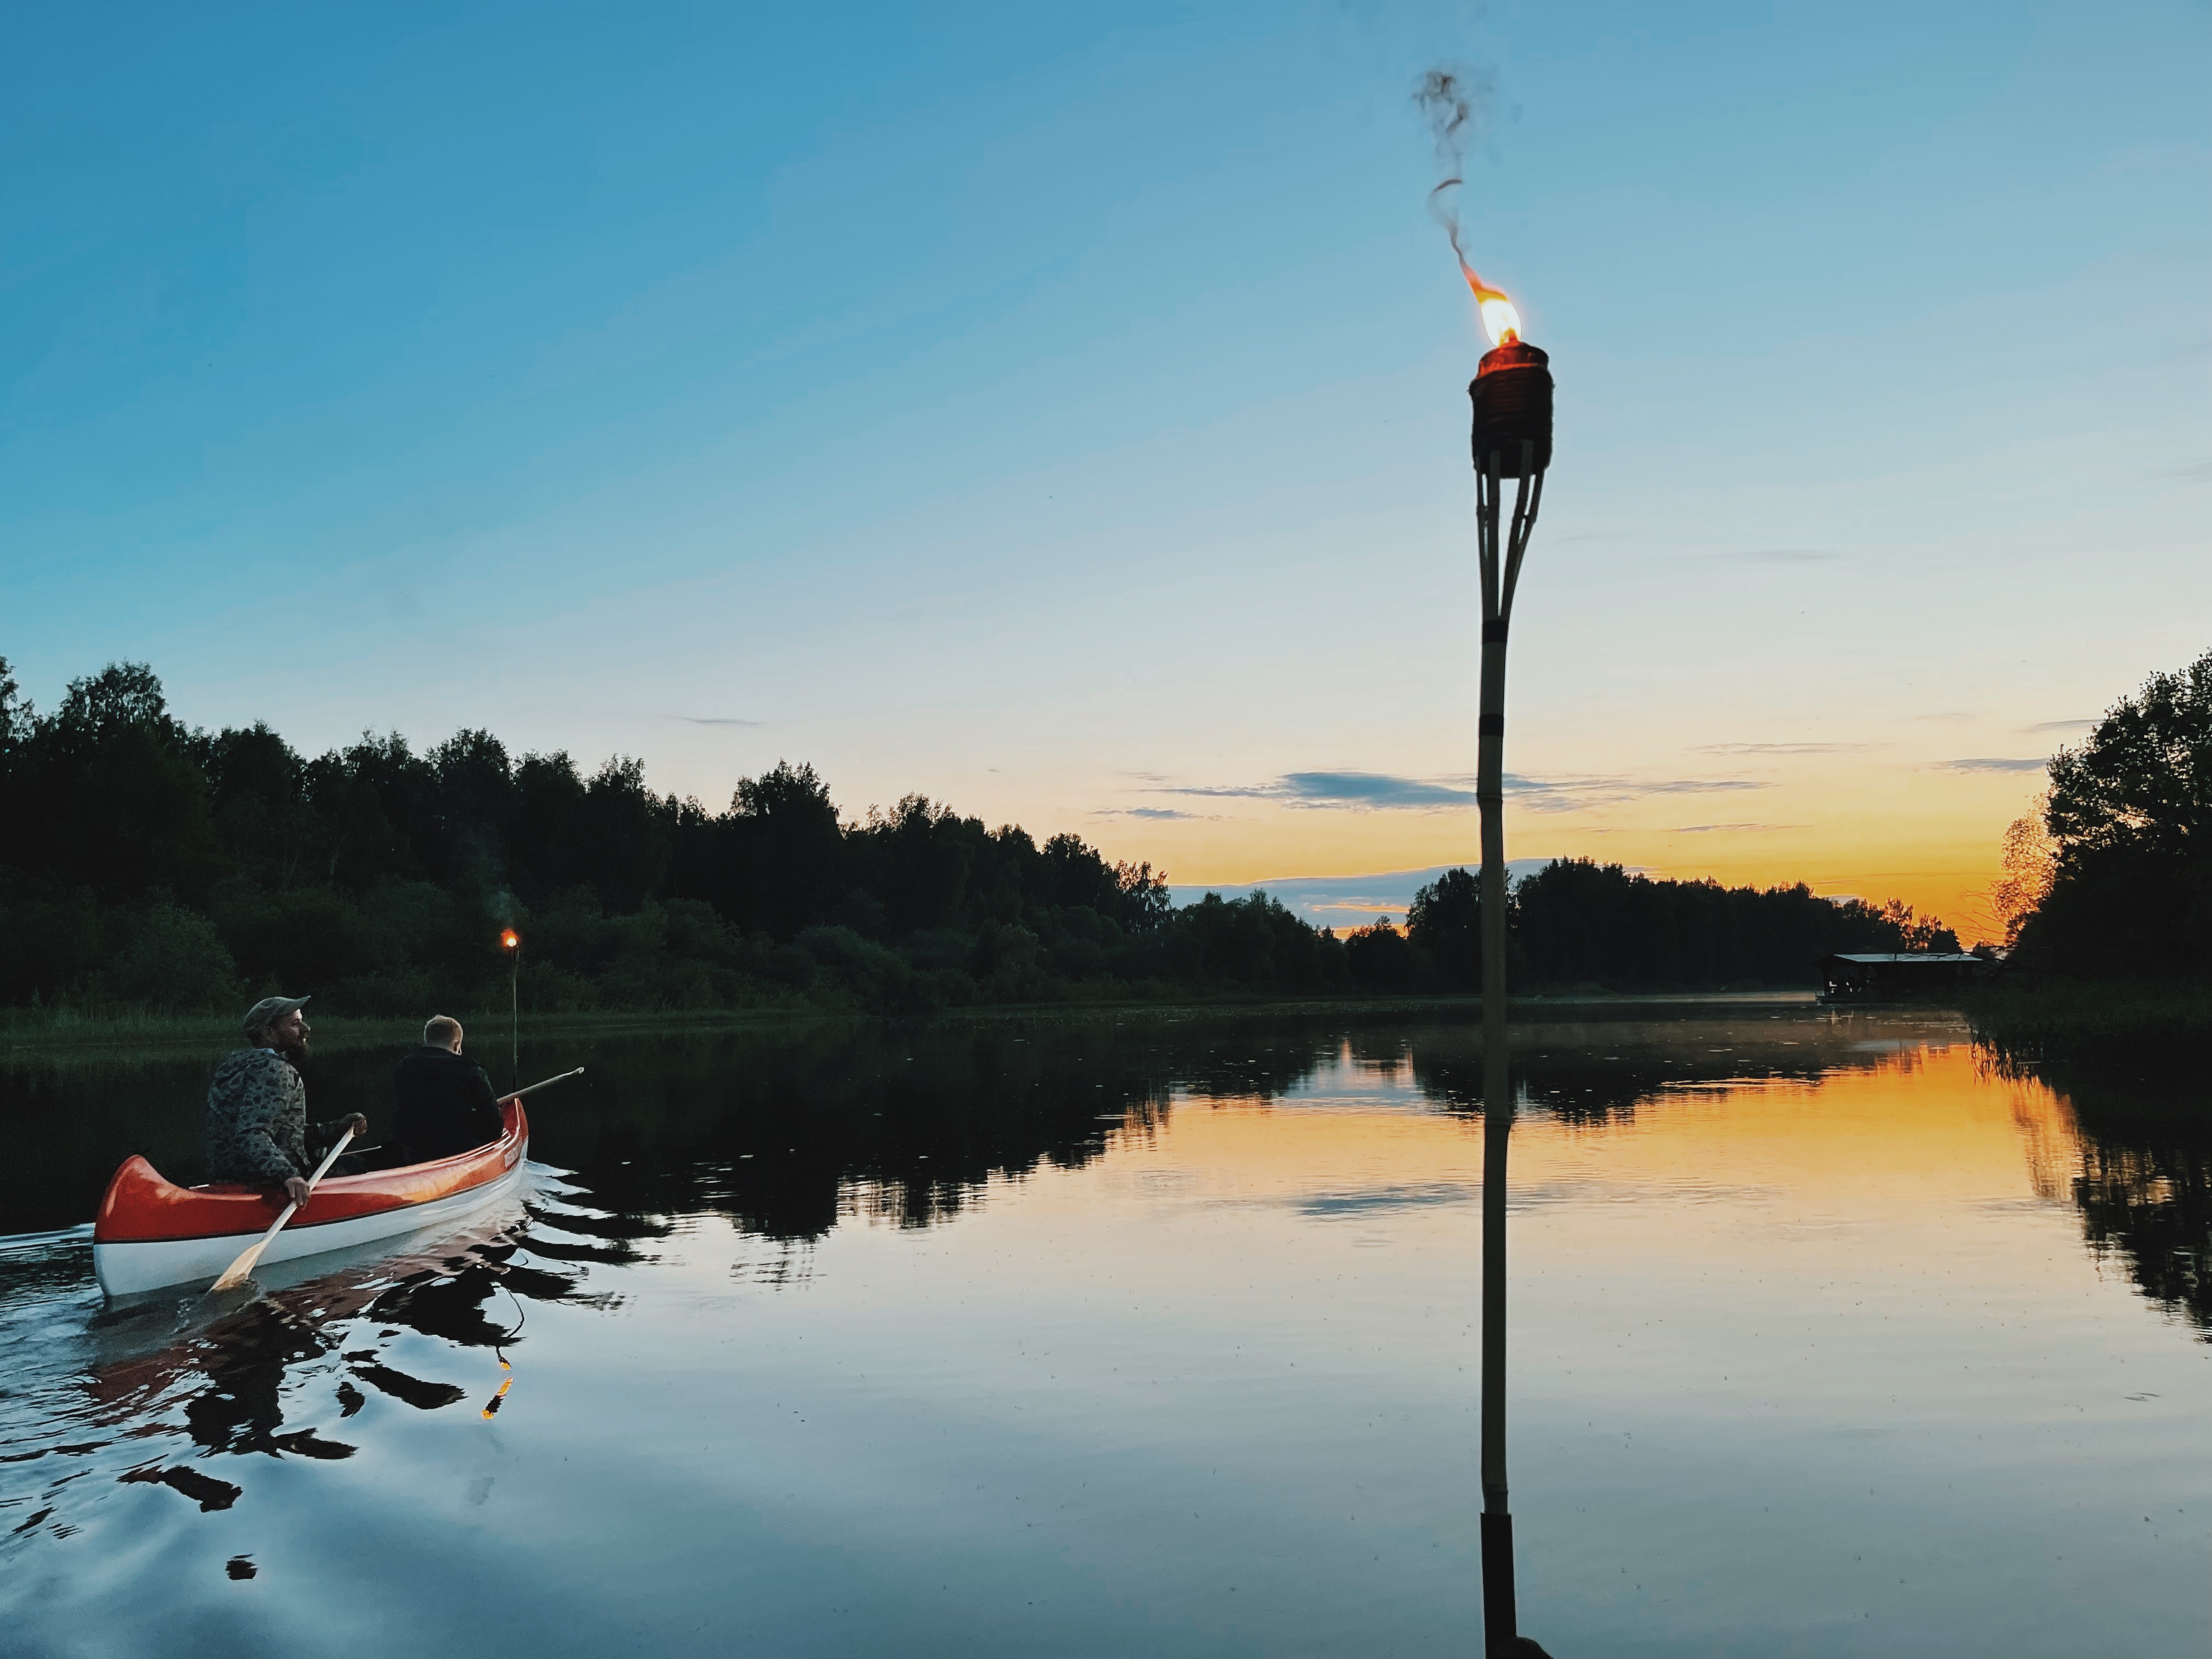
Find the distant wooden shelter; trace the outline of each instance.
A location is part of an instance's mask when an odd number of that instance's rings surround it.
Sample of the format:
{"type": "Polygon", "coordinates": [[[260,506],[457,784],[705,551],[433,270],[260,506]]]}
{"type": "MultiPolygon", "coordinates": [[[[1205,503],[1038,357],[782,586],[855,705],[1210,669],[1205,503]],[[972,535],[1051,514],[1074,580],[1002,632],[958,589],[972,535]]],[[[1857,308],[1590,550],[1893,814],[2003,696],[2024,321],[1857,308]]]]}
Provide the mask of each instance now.
{"type": "Polygon", "coordinates": [[[1828,956],[1819,963],[1825,981],[1826,1000],[1836,1001],[1884,1001],[1950,996],[1976,983],[1996,966],[1992,954],[1929,953],[1855,953],[1828,956]]]}

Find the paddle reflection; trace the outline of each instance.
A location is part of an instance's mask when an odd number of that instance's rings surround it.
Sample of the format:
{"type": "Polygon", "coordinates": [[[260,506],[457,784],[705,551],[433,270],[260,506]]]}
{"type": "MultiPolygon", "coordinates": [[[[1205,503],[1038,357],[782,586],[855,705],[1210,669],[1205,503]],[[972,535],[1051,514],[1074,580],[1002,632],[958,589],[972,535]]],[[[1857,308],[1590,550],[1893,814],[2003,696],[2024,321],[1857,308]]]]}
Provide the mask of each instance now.
{"type": "Polygon", "coordinates": [[[298,1310],[273,1303],[257,1303],[238,1312],[210,1333],[181,1364],[196,1364],[205,1382],[184,1401],[183,1418],[191,1440],[211,1453],[289,1455],[335,1460],[354,1455],[354,1445],[322,1438],[312,1426],[283,1432],[286,1416],[281,1395],[289,1369],[327,1355],[331,1339],[318,1323],[298,1310]]]}
{"type": "MultiPolygon", "coordinates": [[[[88,1322],[89,1364],[72,1376],[12,1378],[44,1420],[43,1444],[10,1449],[9,1462],[52,1464],[35,1509],[13,1531],[68,1535],[78,1503],[97,1494],[81,1481],[104,1464],[120,1485],[161,1485],[208,1512],[229,1510],[250,1492],[251,1474],[228,1480],[210,1460],[243,1456],[337,1462],[359,1450],[342,1426],[377,1398],[422,1413],[443,1412],[476,1397],[473,1389],[449,1377],[422,1374],[419,1344],[405,1364],[391,1351],[414,1337],[430,1337],[450,1352],[491,1349],[502,1372],[499,1389],[481,1403],[488,1419],[507,1401],[515,1376],[508,1355],[525,1342],[528,1306],[557,1302],[611,1308],[620,1298],[583,1290],[579,1274],[523,1259],[538,1247],[528,1225],[482,1230],[441,1242],[435,1251],[403,1255],[226,1302],[191,1292],[108,1309],[88,1322]]],[[[622,1228],[618,1219],[557,1204],[546,1209],[562,1226],[622,1228]]]]}

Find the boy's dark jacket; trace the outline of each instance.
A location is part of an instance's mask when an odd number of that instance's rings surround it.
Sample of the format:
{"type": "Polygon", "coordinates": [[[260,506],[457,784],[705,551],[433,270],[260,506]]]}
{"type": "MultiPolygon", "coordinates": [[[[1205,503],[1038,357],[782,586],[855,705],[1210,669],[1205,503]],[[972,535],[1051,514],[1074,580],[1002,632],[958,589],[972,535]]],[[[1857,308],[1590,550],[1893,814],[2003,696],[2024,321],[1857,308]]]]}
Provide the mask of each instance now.
{"type": "Polygon", "coordinates": [[[394,1074],[398,1103],[393,1134],[406,1163],[419,1163],[453,1156],[497,1140],[503,1129],[494,1092],[483,1069],[459,1054],[442,1048],[425,1045],[415,1049],[398,1063],[394,1074]]]}

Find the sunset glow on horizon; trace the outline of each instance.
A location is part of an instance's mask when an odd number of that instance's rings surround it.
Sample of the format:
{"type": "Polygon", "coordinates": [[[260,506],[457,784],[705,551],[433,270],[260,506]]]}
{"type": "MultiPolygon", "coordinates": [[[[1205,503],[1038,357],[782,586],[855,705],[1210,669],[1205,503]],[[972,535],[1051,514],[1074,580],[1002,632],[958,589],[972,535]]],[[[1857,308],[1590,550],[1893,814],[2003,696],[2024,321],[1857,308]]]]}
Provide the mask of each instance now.
{"type": "MultiPolygon", "coordinates": [[[[1999,937],[1986,902],[2005,826],[2039,810],[2040,774],[1954,774],[1893,763],[1817,770],[1734,799],[1674,795],[1597,805],[1573,812],[1525,807],[1508,794],[1508,847],[1511,859],[1583,858],[1669,878],[1764,887],[1805,883],[1823,896],[1904,901],[1954,926],[1965,944],[1999,937]]],[[[1150,860],[1181,886],[1245,884],[1292,876],[1348,876],[1479,862],[1473,805],[1425,810],[1316,811],[1279,802],[1212,803],[1219,810],[1177,820],[1104,824],[1091,836],[1115,856],[1150,860]]]]}

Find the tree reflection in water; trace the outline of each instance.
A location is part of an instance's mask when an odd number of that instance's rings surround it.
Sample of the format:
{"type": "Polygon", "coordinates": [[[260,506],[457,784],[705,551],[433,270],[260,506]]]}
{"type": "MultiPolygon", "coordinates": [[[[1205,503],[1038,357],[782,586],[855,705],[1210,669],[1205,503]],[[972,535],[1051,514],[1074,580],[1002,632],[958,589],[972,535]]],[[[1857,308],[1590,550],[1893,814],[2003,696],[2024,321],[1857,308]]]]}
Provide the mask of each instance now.
{"type": "MultiPolygon", "coordinates": [[[[2205,1340],[2212,1341],[2212,1103],[2178,1085],[2147,1079],[2124,1081],[2060,1073],[2044,1079],[2072,1109],[2078,1134],[2071,1147],[2045,1148],[2034,1161],[2037,1188],[2046,1199],[2070,1199],[2081,1213],[2085,1241],[2100,1257],[2120,1261],[2136,1287],[2169,1314],[2189,1322],[2205,1340]]],[[[1992,1068],[2017,1078],[2036,1074],[2002,1064],[1992,1068]]]]}
{"type": "Polygon", "coordinates": [[[2126,1261],[2132,1279],[2148,1297],[2194,1324],[2212,1341],[2212,1279],[2207,1279],[2208,1257],[2212,1257],[2212,1185],[2204,1148],[2119,1145],[2084,1140],[2082,1172],[2074,1182],[2073,1194],[2084,1216],[2086,1237],[2094,1249],[2116,1252],[2126,1261]]]}
{"type": "MultiPolygon", "coordinates": [[[[1299,1014],[1177,1018],[1158,1016],[856,1026],[826,1042],[817,1029],[772,1036],[673,1037],[607,1054],[590,1095],[547,1103],[535,1150],[577,1172],[592,1200],[617,1213],[629,1240],[652,1236],[646,1218],[708,1210],[726,1215],[744,1231],[794,1248],[815,1242],[854,1214],[920,1229],[961,1214],[994,1178],[1019,1181],[1039,1167],[1079,1168],[1102,1155],[1116,1135],[1143,1135],[1164,1124],[1176,1102],[1280,1101],[1340,1060],[1368,1074],[1404,1073],[1431,1100],[1452,1113],[1479,1117],[1481,1090],[1480,1037],[1471,1024],[1346,1019],[1331,1026],[1299,1014]]],[[[1719,1020],[1698,1009],[1699,1045],[1685,1047],[1680,1020],[1626,1004],[1611,1010],[1568,1005],[1516,1027],[1516,1079],[1521,1109],[1572,1125],[1625,1122],[1656,1097],[1750,1080],[1817,1082],[1826,1074],[1920,1065],[1922,1046],[1963,1043],[1964,1030],[1942,1013],[1887,1020],[1754,1008],[1719,1020]]],[[[2167,1099],[2069,1085],[2080,1126],[2079,1171],[2062,1193],[2081,1209],[2092,1247],[2115,1252],[2148,1294],[2211,1330],[2212,1204],[2205,1142],[2167,1099]]],[[[536,1253],[599,1260],[591,1243],[537,1238],[536,1253]]],[[[793,1272],[788,1255],[767,1276],[793,1272]]]]}

